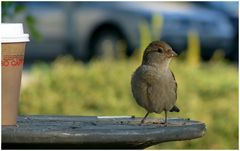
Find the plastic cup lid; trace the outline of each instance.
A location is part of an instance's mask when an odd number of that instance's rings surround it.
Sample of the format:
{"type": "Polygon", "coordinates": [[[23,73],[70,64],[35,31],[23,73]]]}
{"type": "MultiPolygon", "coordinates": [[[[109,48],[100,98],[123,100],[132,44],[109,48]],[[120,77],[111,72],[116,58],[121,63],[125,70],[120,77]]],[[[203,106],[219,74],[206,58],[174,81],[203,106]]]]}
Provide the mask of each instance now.
{"type": "Polygon", "coordinates": [[[0,30],[1,28],[1,43],[5,43],[22,42],[29,42],[29,34],[25,34],[23,30],[23,25],[20,23],[1,23],[0,30]]]}

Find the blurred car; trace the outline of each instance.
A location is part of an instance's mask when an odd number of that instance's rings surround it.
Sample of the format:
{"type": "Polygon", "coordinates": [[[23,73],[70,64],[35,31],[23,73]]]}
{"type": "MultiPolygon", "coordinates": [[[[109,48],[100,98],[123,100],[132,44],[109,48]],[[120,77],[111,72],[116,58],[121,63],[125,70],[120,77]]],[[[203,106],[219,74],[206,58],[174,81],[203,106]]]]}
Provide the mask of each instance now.
{"type": "Polygon", "coordinates": [[[225,16],[227,17],[227,18],[230,22],[234,30],[234,39],[232,42],[232,47],[228,50],[230,51],[226,52],[226,57],[230,59],[238,62],[239,41],[239,31],[238,27],[239,21],[239,12],[238,3],[237,1],[233,2],[235,1],[226,2],[228,1],[216,2],[217,1],[213,2],[213,1],[211,2],[204,2],[196,3],[194,4],[198,4],[198,5],[209,9],[213,9],[221,13],[225,16]]]}
{"type": "Polygon", "coordinates": [[[125,53],[128,57],[140,46],[140,33],[139,26],[144,20],[151,26],[151,19],[153,15],[159,15],[163,17],[163,25],[160,39],[165,41],[170,44],[177,53],[180,53],[186,49],[187,45],[187,38],[189,31],[194,30],[198,32],[200,38],[201,48],[201,54],[204,59],[209,59],[216,49],[223,49],[227,52],[231,49],[234,36],[234,30],[226,16],[219,12],[206,8],[188,3],[180,2],[120,2],[15,2],[23,4],[27,7],[27,12],[35,17],[37,21],[37,28],[42,37],[41,42],[33,40],[27,45],[26,60],[53,59],[59,55],[69,53],[76,57],[86,61],[90,60],[93,56],[102,56],[106,55],[119,56],[118,43],[122,42],[126,49],[125,53]]]}

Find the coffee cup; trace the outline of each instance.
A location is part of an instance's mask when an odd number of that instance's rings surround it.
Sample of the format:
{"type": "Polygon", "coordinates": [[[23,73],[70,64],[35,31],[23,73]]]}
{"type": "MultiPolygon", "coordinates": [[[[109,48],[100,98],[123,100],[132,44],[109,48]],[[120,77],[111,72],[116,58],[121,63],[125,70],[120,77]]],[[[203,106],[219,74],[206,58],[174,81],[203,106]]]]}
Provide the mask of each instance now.
{"type": "Polygon", "coordinates": [[[16,125],[16,121],[18,112],[18,105],[20,93],[21,81],[22,71],[24,60],[25,48],[26,42],[29,42],[29,36],[28,34],[24,34],[23,29],[23,25],[20,23],[2,23],[1,26],[1,51],[2,55],[1,62],[1,79],[2,93],[1,91],[2,96],[1,101],[2,99],[2,125],[16,125]]]}

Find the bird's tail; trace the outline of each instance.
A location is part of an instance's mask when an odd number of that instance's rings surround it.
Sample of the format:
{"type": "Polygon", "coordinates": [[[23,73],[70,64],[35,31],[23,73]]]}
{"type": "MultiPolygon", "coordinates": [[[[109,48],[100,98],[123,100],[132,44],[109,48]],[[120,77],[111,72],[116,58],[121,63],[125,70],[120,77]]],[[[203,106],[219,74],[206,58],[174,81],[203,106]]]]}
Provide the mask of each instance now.
{"type": "Polygon", "coordinates": [[[180,112],[180,110],[175,104],[170,111],[171,112],[180,112]]]}

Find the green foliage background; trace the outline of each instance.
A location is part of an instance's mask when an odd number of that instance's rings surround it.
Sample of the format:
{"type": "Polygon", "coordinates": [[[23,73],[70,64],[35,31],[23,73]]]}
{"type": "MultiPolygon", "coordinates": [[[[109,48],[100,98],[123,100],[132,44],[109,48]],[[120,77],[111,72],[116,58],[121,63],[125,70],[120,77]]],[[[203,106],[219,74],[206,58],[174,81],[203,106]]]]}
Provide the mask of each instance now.
{"type": "MultiPolygon", "coordinates": [[[[86,65],[74,60],[69,56],[59,58],[50,65],[42,63],[34,65],[30,73],[32,78],[30,83],[22,89],[20,104],[20,115],[39,114],[84,115],[127,115],[144,116],[145,112],[142,108],[137,105],[132,96],[130,88],[130,79],[133,72],[140,63],[139,59],[119,60],[95,60],[86,65]]],[[[178,99],[177,104],[182,111],[179,113],[172,113],[168,115],[171,117],[179,117],[188,118],[205,122],[207,126],[207,133],[202,138],[189,141],[175,142],[171,142],[151,147],[150,149],[238,149],[238,72],[236,67],[225,62],[218,62],[202,63],[199,67],[189,66],[185,61],[174,59],[171,64],[172,69],[178,82],[178,99]]],[[[149,117],[162,118],[164,115],[152,114],[149,117]]]]}

